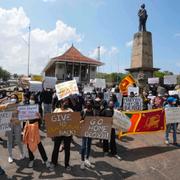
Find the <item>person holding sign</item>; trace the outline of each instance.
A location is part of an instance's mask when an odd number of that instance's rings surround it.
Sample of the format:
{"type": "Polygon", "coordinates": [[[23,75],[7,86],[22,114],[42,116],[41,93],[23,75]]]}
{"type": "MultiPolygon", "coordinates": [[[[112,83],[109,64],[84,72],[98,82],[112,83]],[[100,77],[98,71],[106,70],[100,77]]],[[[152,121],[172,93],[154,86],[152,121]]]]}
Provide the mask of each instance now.
{"type": "MultiPolygon", "coordinates": [[[[92,139],[88,137],[82,137],[81,155],[81,162],[82,160],[80,168],[83,169],[85,168],[85,166],[89,167],[93,167],[92,166],[89,160],[90,153],[91,147],[91,143],[92,139]]],[[[82,118],[80,122],[81,123],[82,123],[86,120],[85,117],[88,116],[94,116],[95,114],[94,109],[93,111],[93,106],[90,100],[87,100],[85,104],[85,108],[86,107],[81,113],[81,116],[82,118]]]]}
{"type": "MultiPolygon", "coordinates": [[[[171,124],[167,124],[166,127],[165,140],[166,138],[165,143],[165,144],[169,145],[169,134],[172,127],[173,130],[173,144],[176,145],[177,145],[177,141],[176,132],[177,126],[176,128],[177,124],[178,123],[169,123],[171,124]]],[[[167,103],[169,104],[165,105],[165,108],[175,107],[175,106],[177,99],[173,97],[168,97],[167,99],[167,103]]]]}
{"type": "MultiPolygon", "coordinates": [[[[51,159],[51,165],[50,169],[51,171],[54,170],[54,167],[57,166],[58,162],[59,149],[62,142],[64,142],[64,146],[65,158],[64,162],[65,164],[65,169],[69,171],[71,170],[71,168],[69,164],[70,156],[70,146],[72,139],[72,134],[67,134],[67,133],[65,134],[60,136],[54,137],[54,146],[51,159]]],[[[73,112],[73,110],[69,108],[69,102],[68,98],[65,98],[60,101],[60,108],[56,108],[53,113],[68,112],[73,112]]]]}
{"type": "MultiPolygon", "coordinates": [[[[23,140],[24,144],[27,144],[27,146],[29,157],[29,162],[28,167],[31,168],[33,167],[34,163],[34,157],[33,152],[35,152],[38,147],[38,149],[40,154],[43,160],[46,165],[47,168],[50,168],[50,164],[47,157],[46,152],[42,144],[40,139],[39,128],[40,114],[37,111],[37,114],[39,117],[38,119],[35,119],[27,121],[26,122],[23,133],[23,140]]],[[[30,104],[33,105],[35,104],[35,97],[36,96],[32,95],[30,97],[30,104]]]]}
{"type": "MultiPolygon", "coordinates": [[[[12,150],[13,146],[13,134],[15,137],[15,139],[20,151],[20,159],[24,159],[23,147],[21,141],[21,124],[19,120],[18,120],[16,116],[17,114],[17,112],[13,112],[13,113],[15,117],[12,118],[11,125],[11,130],[7,131],[6,130],[6,135],[8,139],[7,141],[7,145],[9,157],[8,158],[8,162],[11,163],[13,162],[12,150]]],[[[11,94],[10,100],[12,104],[18,104],[18,99],[17,95],[13,94],[12,96],[11,94]]]]}

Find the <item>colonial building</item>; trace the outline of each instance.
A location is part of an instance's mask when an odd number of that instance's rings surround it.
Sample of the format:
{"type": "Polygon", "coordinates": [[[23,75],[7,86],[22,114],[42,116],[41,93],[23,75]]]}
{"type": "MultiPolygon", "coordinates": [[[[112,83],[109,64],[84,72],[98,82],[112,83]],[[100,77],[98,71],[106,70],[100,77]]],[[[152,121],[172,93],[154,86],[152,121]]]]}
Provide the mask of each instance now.
{"type": "Polygon", "coordinates": [[[60,83],[61,82],[72,79],[75,77],[78,77],[80,83],[87,83],[91,80],[89,79],[93,79],[96,77],[97,67],[103,65],[103,63],[94,59],[87,57],[82,54],[72,45],[65,53],[59,56],[52,58],[46,66],[43,71],[45,75],[46,76],[57,77],[57,79],[60,83]]]}

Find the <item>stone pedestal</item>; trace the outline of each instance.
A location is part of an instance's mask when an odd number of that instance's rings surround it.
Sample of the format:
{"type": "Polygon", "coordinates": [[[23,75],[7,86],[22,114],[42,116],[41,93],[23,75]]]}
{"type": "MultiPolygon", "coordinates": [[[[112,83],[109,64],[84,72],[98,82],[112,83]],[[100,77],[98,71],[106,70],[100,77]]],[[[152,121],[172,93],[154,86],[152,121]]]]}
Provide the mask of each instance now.
{"type": "Polygon", "coordinates": [[[134,35],[133,46],[131,60],[131,68],[127,69],[126,70],[130,72],[136,80],[137,79],[143,79],[145,80],[150,77],[153,77],[153,72],[159,70],[158,68],[153,68],[153,55],[152,40],[152,36],[151,32],[139,32],[135,34],[134,35]]]}

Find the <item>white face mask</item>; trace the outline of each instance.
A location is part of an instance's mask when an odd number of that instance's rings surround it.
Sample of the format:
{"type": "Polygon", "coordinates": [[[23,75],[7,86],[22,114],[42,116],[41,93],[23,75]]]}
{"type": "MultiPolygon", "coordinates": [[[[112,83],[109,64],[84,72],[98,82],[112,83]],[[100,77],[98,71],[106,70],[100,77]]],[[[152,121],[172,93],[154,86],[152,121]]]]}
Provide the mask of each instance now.
{"type": "Polygon", "coordinates": [[[35,101],[34,100],[30,100],[29,102],[31,105],[35,104],[35,101]]]}
{"type": "Polygon", "coordinates": [[[15,99],[11,99],[12,104],[13,103],[16,103],[18,101],[15,99]]]}

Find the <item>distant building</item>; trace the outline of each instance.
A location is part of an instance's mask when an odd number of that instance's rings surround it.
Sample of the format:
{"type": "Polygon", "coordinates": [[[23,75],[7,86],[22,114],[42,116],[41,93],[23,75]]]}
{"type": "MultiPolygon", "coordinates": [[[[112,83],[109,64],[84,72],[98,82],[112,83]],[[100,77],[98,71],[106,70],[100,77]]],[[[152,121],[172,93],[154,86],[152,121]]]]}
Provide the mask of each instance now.
{"type": "Polygon", "coordinates": [[[60,83],[61,82],[72,79],[75,77],[77,77],[79,78],[79,82],[83,83],[87,83],[91,80],[89,79],[93,79],[96,77],[97,67],[103,65],[103,63],[94,59],[87,57],[82,54],[72,45],[65,53],[60,56],[55,57],[51,59],[44,69],[43,72],[45,75],[46,76],[57,77],[57,79],[60,83]]]}

